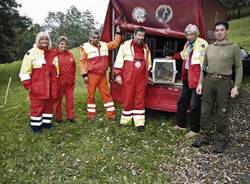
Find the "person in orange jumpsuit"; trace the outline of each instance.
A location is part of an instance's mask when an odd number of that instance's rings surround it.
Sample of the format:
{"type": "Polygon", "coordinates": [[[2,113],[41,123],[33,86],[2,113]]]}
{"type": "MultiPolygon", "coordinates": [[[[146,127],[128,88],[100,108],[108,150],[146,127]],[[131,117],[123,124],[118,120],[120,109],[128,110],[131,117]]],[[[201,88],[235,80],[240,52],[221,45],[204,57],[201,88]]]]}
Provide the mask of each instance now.
{"type": "Polygon", "coordinates": [[[116,78],[116,82],[122,85],[123,99],[123,109],[120,121],[120,125],[127,125],[131,124],[133,119],[136,127],[139,132],[145,131],[145,98],[146,88],[148,80],[148,72],[151,68],[151,55],[147,45],[144,41],[145,35],[145,28],[140,27],[135,30],[134,34],[134,38],[127,41],[123,43],[119,49],[114,66],[114,71],[116,78]]]}
{"type": "Polygon", "coordinates": [[[115,119],[115,109],[113,100],[110,94],[110,91],[108,86],[106,74],[109,63],[109,51],[114,49],[118,47],[121,41],[120,28],[118,25],[115,36],[115,38],[113,41],[107,43],[105,42],[99,41],[99,34],[96,30],[92,32],[89,37],[89,41],[83,44],[80,48],[80,71],[85,83],[87,84],[87,92],[88,90],[87,99],[87,116],[89,120],[93,120],[95,118],[96,114],[95,94],[96,88],[98,88],[106,109],[106,115],[108,119],[113,120],[115,119]]]}
{"type": "Polygon", "coordinates": [[[63,36],[59,36],[57,44],[58,44],[57,49],[57,55],[54,60],[59,64],[59,68],[58,87],[58,97],[56,103],[56,108],[55,115],[57,123],[61,123],[62,121],[62,100],[64,95],[65,95],[66,101],[66,112],[67,118],[69,122],[73,123],[75,122],[74,113],[74,94],[75,78],[76,66],[74,58],[72,54],[68,50],[68,41],[67,37],[63,36]]]}
{"type": "Polygon", "coordinates": [[[41,32],[36,36],[36,40],[33,48],[28,51],[24,56],[19,76],[23,85],[25,89],[29,91],[30,107],[30,125],[34,133],[40,133],[42,128],[52,128],[51,120],[52,122],[54,104],[57,97],[57,83],[58,67],[58,63],[54,62],[53,63],[56,52],[51,49],[51,41],[48,32],[41,32]]]}

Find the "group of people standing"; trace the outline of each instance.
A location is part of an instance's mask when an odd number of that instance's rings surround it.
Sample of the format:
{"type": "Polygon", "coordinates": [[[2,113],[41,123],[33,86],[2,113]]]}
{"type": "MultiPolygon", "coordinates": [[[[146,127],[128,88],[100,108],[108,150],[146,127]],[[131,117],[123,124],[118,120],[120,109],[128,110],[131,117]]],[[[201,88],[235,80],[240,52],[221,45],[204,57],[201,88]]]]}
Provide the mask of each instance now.
{"type": "MultiPolygon", "coordinates": [[[[183,86],[180,98],[177,104],[177,122],[176,129],[185,130],[189,126],[189,131],[186,135],[188,138],[200,135],[198,139],[191,145],[194,147],[200,147],[210,143],[211,123],[211,116],[216,108],[218,116],[218,120],[216,132],[218,137],[214,151],[216,153],[221,153],[225,150],[228,134],[228,128],[227,115],[229,103],[229,97],[235,98],[239,93],[238,89],[242,79],[242,66],[239,46],[228,41],[227,36],[229,26],[227,22],[222,21],[215,23],[214,28],[216,41],[210,45],[203,39],[199,37],[199,30],[197,26],[191,24],[186,27],[185,32],[187,41],[182,51],[171,57],[177,60],[183,60],[182,73],[183,86]],[[233,88],[231,88],[231,83],[233,67],[236,75],[233,88]],[[190,113],[187,112],[190,106],[190,113]]],[[[117,26],[115,37],[113,41],[107,43],[100,41],[100,36],[98,32],[94,31],[90,33],[89,41],[80,46],[80,71],[84,82],[87,86],[87,116],[89,120],[94,120],[96,116],[95,94],[97,87],[101,95],[106,112],[106,117],[111,121],[115,120],[115,108],[113,100],[109,90],[106,73],[109,65],[109,51],[120,47],[115,61],[113,70],[115,77],[115,81],[122,86],[123,106],[120,122],[121,125],[131,125],[133,121],[135,126],[139,132],[145,131],[145,95],[151,63],[151,55],[147,45],[144,41],[145,35],[145,29],[139,26],[134,32],[134,37],[120,45],[121,41],[121,28],[117,26]]],[[[73,56],[68,50],[68,40],[65,36],[58,37],[57,48],[51,50],[51,42],[48,33],[44,32],[40,32],[37,36],[34,47],[25,54],[20,72],[20,76],[23,86],[29,91],[30,107],[30,123],[31,127],[34,132],[40,132],[42,128],[52,128],[51,124],[53,113],[58,124],[62,122],[62,99],[65,94],[66,97],[66,110],[68,122],[75,123],[74,110],[74,100],[73,96],[75,80],[76,63],[73,56]]]]}
{"type": "Polygon", "coordinates": [[[76,64],[73,55],[68,50],[68,39],[63,36],[59,36],[57,44],[57,48],[53,49],[49,35],[47,32],[40,32],[37,36],[33,48],[28,51],[24,56],[19,76],[25,89],[29,91],[30,111],[30,125],[34,133],[41,132],[42,128],[51,128],[52,126],[51,122],[54,114],[58,123],[62,123],[62,99],[65,94],[66,100],[66,108],[67,118],[71,123],[75,122],[74,115],[74,100],[73,95],[75,79],[76,64]]]}
{"type": "MultiPolygon", "coordinates": [[[[24,87],[29,91],[30,107],[30,126],[35,133],[41,132],[42,128],[52,128],[52,123],[53,113],[57,123],[62,123],[62,99],[65,94],[66,100],[66,108],[67,120],[72,123],[75,122],[74,111],[74,96],[73,98],[75,80],[76,64],[73,56],[68,50],[68,39],[64,36],[58,37],[57,48],[51,48],[51,41],[47,32],[41,32],[37,35],[35,45],[25,55],[22,64],[19,76],[24,87]]],[[[145,33],[145,29],[141,27],[135,30],[134,39],[128,40],[120,47],[115,65],[115,69],[116,81],[123,86],[124,92],[124,109],[122,113],[121,124],[131,124],[133,118],[138,131],[144,131],[145,119],[145,114],[144,103],[147,80],[148,72],[151,62],[151,58],[149,50],[147,46],[144,42],[145,33]]],[[[96,89],[98,89],[102,98],[106,112],[106,117],[111,121],[115,120],[115,107],[109,88],[106,74],[109,64],[109,51],[117,48],[121,42],[121,30],[119,25],[116,30],[116,34],[114,40],[108,43],[100,41],[100,34],[96,31],[90,32],[89,41],[80,46],[80,69],[84,82],[87,86],[87,116],[90,121],[96,119],[96,108],[95,97],[96,89]]]]}
{"type": "MultiPolygon", "coordinates": [[[[151,56],[148,47],[144,42],[145,34],[145,29],[139,26],[134,33],[134,38],[124,42],[119,49],[114,66],[115,81],[122,86],[123,104],[123,109],[120,121],[122,125],[132,124],[132,119],[136,127],[140,132],[145,130],[145,107],[144,103],[148,72],[151,64],[151,56]]],[[[89,42],[83,44],[80,48],[80,66],[81,74],[87,86],[88,93],[87,102],[87,117],[91,120],[96,118],[96,112],[95,94],[97,87],[103,100],[104,107],[106,108],[106,117],[110,120],[115,120],[115,109],[113,100],[108,87],[106,74],[109,63],[109,50],[115,49],[120,45],[121,39],[121,30],[118,25],[114,40],[110,42],[106,43],[99,40],[100,35],[97,31],[93,31],[90,35],[89,42]]]]}
{"type": "Polygon", "coordinates": [[[192,147],[198,148],[202,146],[210,144],[211,140],[211,135],[213,124],[212,118],[214,114],[216,114],[215,131],[216,137],[215,142],[214,153],[223,153],[226,148],[229,135],[228,124],[228,113],[230,97],[235,98],[239,93],[239,88],[242,80],[243,72],[240,50],[239,46],[233,43],[228,40],[228,34],[229,24],[224,21],[218,21],[214,26],[215,42],[209,45],[206,41],[198,37],[199,33],[197,26],[191,24],[186,27],[185,32],[187,40],[183,50],[173,56],[176,59],[183,59],[182,75],[183,85],[181,95],[177,105],[177,111],[176,118],[177,124],[175,128],[181,130],[185,130],[189,124],[189,131],[186,135],[187,138],[198,136],[198,138],[193,142],[192,147]],[[232,83],[233,76],[232,76],[235,71],[235,81],[232,83]],[[190,110],[189,115],[187,112],[190,104],[190,110]],[[189,116],[189,121],[187,120],[187,116],[189,116]]]}

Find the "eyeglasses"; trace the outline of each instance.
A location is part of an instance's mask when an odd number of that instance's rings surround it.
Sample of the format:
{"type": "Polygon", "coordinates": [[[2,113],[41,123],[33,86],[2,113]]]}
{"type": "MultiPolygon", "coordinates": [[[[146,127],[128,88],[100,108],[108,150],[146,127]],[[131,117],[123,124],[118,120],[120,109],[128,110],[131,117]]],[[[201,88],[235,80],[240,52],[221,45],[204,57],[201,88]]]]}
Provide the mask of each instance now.
{"type": "Polygon", "coordinates": [[[94,36],[91,38],[95,39],[99,39],[99,36],[94,36]]]}

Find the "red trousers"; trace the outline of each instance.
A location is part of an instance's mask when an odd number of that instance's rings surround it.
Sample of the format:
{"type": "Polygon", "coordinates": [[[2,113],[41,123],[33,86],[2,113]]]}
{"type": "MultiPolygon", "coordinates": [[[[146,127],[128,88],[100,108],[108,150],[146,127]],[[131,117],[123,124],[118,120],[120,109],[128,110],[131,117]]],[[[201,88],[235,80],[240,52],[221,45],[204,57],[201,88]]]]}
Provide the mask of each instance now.
{"type": "Polygon", "coordinates": [[[60,86],[60,90],[58,92],[58,97],[56,103],[56,109],[55,116],[57,120],[62,120],[62,100],[64,95],[65,95],[66,101],[66,113],[67,119],[71,119],[74,118],[74,94],[73,96],[74,90],[74,85],[66,85],[64,86],[60,86]]]}
{"type": "Polygon", "coordinates": [[[97,87],[102,98],[104,105],[104,106],[106,109],[106,116],[110,119],[114,119],[115,117],[115,112],[114,103],[112,98],[110,94],[110,92],[107,81],[106,75],[101,75],[89,73],[88,76],[88,82],[87,87],[88,91],[87,104],[87,112],[88,118],[93,118],[96,116],[96,112],[95,95],[96,89],[97,87]]]}
{"type": "Polygon", "coordinates": [[[123,85],[122,84],[123,100],[123,109],[120,123],[125,125],[131,123],[132,119],[134,120],[135,126],[144,126],[145,122],[145,96],[147,79],[146,78],[146,68],[145,61],[135,61],[132,63],[131,61],[127,66],[125,63],[124,75],[122,75],[123,85]]]}
{"type": "Polygon", "coordinates": [[[43,124],[48,124],[50,125],[52,120],[53,114],[53,109],[55,101],[54,99],[37,99],[33,97],[30,97],[30,125],[35,127],[39,127],[43,124]]]}

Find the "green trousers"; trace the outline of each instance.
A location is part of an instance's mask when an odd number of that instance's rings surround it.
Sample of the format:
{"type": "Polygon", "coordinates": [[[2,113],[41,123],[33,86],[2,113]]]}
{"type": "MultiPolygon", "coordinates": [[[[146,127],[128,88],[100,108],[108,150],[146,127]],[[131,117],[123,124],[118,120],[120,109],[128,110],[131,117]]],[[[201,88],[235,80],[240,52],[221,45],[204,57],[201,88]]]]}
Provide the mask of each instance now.
{"type": "Polygon", "coordinates": [[[203,86],[203,92],[201,106],[201,128],[200,132],[201,136],[202,137],[208,140],[210,139],[211,135],[211,128],[213,124],[213,116],[216,115],[216,120],[215,125],[216,129],[215,134],[216,132],[216,141],[215,139],[216,144],[225,144],[227,140],[228,134],[229,136],[228,125],[228,115],[229,103],[231,88],[231,77],[218,78],[214,78],[207,76],[206,76],[203,81],[202,88],[203,86]]]}

